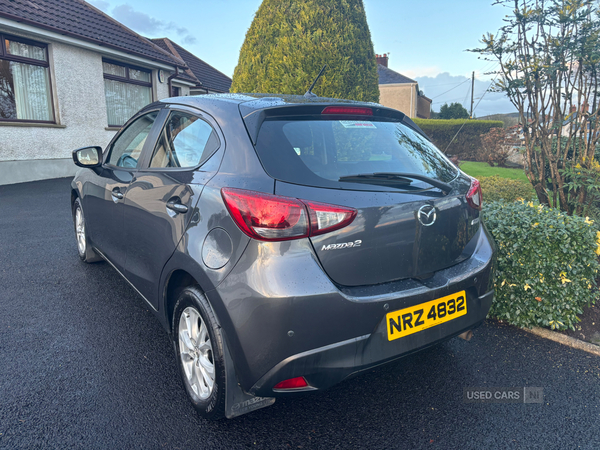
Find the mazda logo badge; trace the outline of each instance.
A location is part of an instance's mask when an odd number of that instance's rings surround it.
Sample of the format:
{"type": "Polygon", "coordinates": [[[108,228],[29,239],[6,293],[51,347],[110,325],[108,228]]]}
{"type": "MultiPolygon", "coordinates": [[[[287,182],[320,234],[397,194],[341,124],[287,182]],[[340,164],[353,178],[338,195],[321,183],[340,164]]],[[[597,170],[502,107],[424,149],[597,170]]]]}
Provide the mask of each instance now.
{"type": "Polygon", "coordinates": [[[436,208],[430,205],[423,205],[418,211],[417,216],[420,223],[424,226],[432,226],[435,222],[437,217],[436,208]]]}

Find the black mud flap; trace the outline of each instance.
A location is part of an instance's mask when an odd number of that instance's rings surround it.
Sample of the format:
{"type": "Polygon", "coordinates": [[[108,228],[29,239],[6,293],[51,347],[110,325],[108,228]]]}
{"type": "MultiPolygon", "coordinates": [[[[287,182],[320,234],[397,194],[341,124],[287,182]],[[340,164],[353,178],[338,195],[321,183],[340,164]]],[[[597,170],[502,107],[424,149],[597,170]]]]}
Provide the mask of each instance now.
{"type": "Polygon", "coordinates": [[[248,394],[243,391],[238,382],[233,362],[226,339],[224,339],[224,352],[226,379],[226,389],[225,412],[225,416],[229,419],[272,405],[276,399],[267,397],[259,397],[248,394]]]}

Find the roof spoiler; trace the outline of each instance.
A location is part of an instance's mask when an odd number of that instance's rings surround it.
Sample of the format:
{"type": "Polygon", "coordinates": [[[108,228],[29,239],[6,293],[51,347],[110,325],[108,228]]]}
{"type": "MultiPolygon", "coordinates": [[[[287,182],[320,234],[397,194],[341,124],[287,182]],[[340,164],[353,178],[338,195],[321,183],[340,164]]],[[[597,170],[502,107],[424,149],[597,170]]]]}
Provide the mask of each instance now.
{"type": "MultiPolygon", "coordinates": [[[[374,104],[324,103],[313,103],[286,105],[280,105],[273,107],[257,108],[256,101],[239,104],[239,109],[248,133],[254,145],[256,145],[259,131],[262,124],[267,118],[274,117],[288,118],[302,116],[320,116],[324,108],[331,106],[338,106],[343,107],[356,106],[373,108],[373,119],[390,119],[403,123],[420,134],[428,140],[429,138],[411,119],[401,112],[393,109],[374,104]]],[[[262,99],[257,101],[261,103],[262,99]]]]}

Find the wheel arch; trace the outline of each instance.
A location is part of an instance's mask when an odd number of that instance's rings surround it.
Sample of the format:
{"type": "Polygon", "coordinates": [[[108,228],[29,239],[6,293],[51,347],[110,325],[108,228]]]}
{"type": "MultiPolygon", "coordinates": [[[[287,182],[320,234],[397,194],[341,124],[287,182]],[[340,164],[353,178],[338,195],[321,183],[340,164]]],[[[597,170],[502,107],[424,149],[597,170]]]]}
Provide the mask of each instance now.
{"type": "Polygon", "coordinates": [[[72,188],[71,189],[71,210],[73,210],[74,203],[76,199],[80,197],[78,192],[76,189],[72,188]]]}
{"type": "Polygon", "coordinates": [[[224,340],[231,353],[232,365],[236,367],[235,371],[241,370],[243,372],[249,370],[245,356],[235,328],[228,311],[220,296],[216,290],[216,286],[197,261],[184,251],[177,249],[163,269],[159,291],[159,301],[157,317],[169,335],[172,339],[174,335],[172,328],[173,322],[173,310],[180,293],[186,286],[193,285],[198,286],[205,296],[207,301],[213,312],[218,325],[222,329],[224,340]]]}
{"type": "Polygon", "coordinates": [[[187,271],[180,269],[176,269],[171,272],[165,284],[164,291],[164,298],[163,302],[164,306],[164,312],[169,332],[172,332],[173,312],[179,296],[184,289],[189,286],[197,286],[203,293],[204,291],[196,279],[187,271]]]}
{"type": "Polygon", "coordinates": [[[72,180],[70,188],[71,194],[70,198],[71,200],[71,210],[73,214],[73,207],[76,199],[79,198],[83,203],[83,196],[82,191],[83,187],[81,181],[77,179],[77,176],[72,180]]]}
{"type": "Polygon", "coordinates": [[[220,308],[212,302],[206,294],[210,290],[214,287],[208,278],[201,271],[189,256],[183,255],[178,251],[172,257],[163,270],[161,296],[159,307],[163,312],[160,316],[168,333],[172,335],[173,310],[181,292],[188,286],[197,286],[205,296],[214,314],[219,326],[221,326],[220,308]]]}

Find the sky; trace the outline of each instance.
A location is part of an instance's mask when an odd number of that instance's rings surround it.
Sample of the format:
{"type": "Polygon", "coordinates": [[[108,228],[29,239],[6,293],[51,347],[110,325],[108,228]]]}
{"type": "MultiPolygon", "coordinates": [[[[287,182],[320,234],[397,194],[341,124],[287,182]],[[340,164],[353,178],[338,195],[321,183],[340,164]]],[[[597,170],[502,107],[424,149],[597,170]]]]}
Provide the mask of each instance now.
{"type": "MultiPolygon", "coordinates": [[[[389,53],[389,68],[416,80],[426,96],[433,100],[432,109],[437,112],[444,103],[458,102],[470,109],[471,74],[475,71],[475,116],[480,117],[490,114],[514,112],[514,108],[503,94],[486,92],[494,75],[488,74],[496,68],[495,63],[478,59],[478,55],[465,50],[480,47],[480,39],[487,32],[495,33],[503,24],[503,18],[509,11],[503,6],[492,6],[493,0],[363,0],[376,54],[389,53]]],[[[92,4],[141,35],[152,38],[166,37],[181,45],[218,70],[232,77],[246,33],[262,0],[179,0],[168,7],[166,2],[153,0],[87,0],[92,4]]]]}

